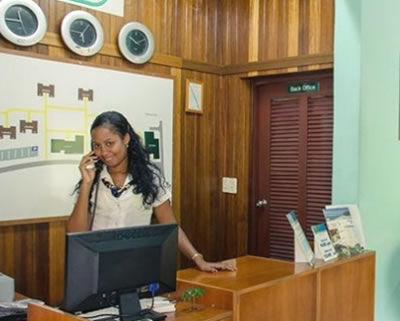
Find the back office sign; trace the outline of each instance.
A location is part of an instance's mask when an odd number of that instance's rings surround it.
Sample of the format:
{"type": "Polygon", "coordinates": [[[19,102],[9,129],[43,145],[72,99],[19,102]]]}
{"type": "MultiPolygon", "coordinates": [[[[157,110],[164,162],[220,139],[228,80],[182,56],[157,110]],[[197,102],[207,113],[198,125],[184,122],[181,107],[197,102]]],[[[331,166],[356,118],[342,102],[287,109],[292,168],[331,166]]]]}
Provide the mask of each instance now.
{"type": "Polygon", "coordinates": [[[298,83],[288,84],[287,89],[288,93],[293,94],[298,93],[302,93],[319,91],[320,89],[320,83],[317,81],[313,82],[306,82],[298,83]]]}

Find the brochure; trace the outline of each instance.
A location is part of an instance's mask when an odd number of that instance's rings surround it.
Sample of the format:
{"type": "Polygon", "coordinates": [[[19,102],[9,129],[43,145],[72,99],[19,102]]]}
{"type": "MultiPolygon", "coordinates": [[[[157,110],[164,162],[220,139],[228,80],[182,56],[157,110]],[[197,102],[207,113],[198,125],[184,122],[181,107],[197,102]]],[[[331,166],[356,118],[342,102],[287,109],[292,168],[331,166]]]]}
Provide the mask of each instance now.
{"type": "Polygon", "coordinates": [[[367,246],[365,238],[363,231],[361,219],[360,212],[357,205],[355,204],[347,204],[343,205],[328,205],[324,207],[327,209],[338,208],[342,208],[347,207],[349,210],[357,239],[359,240],[361,245],[364,249],[368,247],[367,246]]]}
{"type": "Polygon", "coordinates": [[[328,261],[337,257],[338,256],[332,243],[327,230],[325,224],[318,224],[310,226],[314,236],[314,250],[316,258],[321,258],[325,261],[328,261]]]}
{"type": "Polygon", "coordinates": [[[292,211],[286,215],[292,228],[294,232],[295,254],[295,262],[306,262],[312,266],[315,264],[315,257],[307,239],[301,226],[294,211],[292,211]]]}
{"type": "Polygon", "coordinates": [[[323,209],[323,213],[325,217],[328,230],[333,244],[338,256],[349,256],[363,252],[364,248],[358,238],[352,219],[349,208],[347,206],[343,207],[327,207],[323,209]]]}

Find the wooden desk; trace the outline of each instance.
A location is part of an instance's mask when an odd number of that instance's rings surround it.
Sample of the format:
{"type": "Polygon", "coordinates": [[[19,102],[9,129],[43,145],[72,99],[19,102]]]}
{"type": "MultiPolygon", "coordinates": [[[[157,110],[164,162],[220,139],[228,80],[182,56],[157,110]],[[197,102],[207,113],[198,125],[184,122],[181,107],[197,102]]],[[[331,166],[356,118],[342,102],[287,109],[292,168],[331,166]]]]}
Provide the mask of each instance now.
{"type": "Polygon", "coordinates": [[[287,321],[373,321],[374,312],[375,252],[367,252],[357,256],[338,260],[328,263],[319,262],[316,267],[312,268],[308,265],[250,256],[236,258],[237,272],[219,272],[214,274],[204,273],[194,269],[182,270],[178,272],[178,288],[181,292],[190,287],[196,286],[204,288],[206,292],[205,296],[199,301],[203,304],[233,311],[233,321],[252,321],[256,320],[287,321]]]}
{"type": "MultiPolygon", "coordinates": [[[[202,310],[193,312],[187,312],[186,309],[188,308],[189,304],[181,302],[177,304],[175,313],[167,313],[167,321],[231,321],[232,312],[229,310],[225,310],[213,307],[205,307],[202,310]]],[[[29,304],[28,309],[28,321],[45,321],[49,320],[54,321],[87,321],[87,319],[77,316],[46,306],[34,304],[29,304]]]]}
{"type": "MultiPolygon", "coordinates": [[[[374,321],[375,252],[369,252],[360,255],[343,259],[339,259],[329,263],[318,262],[316,266],[312,268],[305,264],[298,264],[284,261],[251,256],[246,256],[235,259],[237,267],[237,272],[220,272],[212,274],[201,272],[195,269],[189,269],[178,271],[177,285],[178,290],[176,295],[180,296],[183,291],[191,287],[203,287],[207,293],[198,301],[204,305],[204,309],[197,312],[184,312],[188,304],[181,302],[177,304],[177,312],[168,315],[167,321],[265,321],[374,321]]],[[[46,306],[31,304],[28,309],[28,321],[41,321],[45,320],[60,321],[66,321],[87,320],[46,306]]]]}

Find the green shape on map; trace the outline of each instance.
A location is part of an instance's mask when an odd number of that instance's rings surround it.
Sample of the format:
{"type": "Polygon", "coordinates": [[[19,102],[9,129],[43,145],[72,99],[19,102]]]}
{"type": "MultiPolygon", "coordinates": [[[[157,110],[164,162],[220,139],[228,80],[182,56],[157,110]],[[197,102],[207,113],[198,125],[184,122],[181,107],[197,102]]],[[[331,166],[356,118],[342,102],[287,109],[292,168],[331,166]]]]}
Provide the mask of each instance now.
{"type": "Polygon", "coordinates": [[[145,146],[148,151],[154,156],[154,159],[159,159],[160,157],[159,143],[159,139],[156,139],[154,136],[154,132],[146,131],[144,133],[145,146]]]}
{"type": "Polygon", "coordinates": [[[71,141],[59,139],[51,139],[51,152],[54,153],[59,153],[63,150],[65,154],[83,154],[84,150],[84,136],[75,136],[75,141],[71,141]]]}
{"type": "Polygon", "coordinates": [[[99,7],[105,4],[108,0],[91,1],[89,0],[70,0],[70,1],[94,7],[99,7]]]}

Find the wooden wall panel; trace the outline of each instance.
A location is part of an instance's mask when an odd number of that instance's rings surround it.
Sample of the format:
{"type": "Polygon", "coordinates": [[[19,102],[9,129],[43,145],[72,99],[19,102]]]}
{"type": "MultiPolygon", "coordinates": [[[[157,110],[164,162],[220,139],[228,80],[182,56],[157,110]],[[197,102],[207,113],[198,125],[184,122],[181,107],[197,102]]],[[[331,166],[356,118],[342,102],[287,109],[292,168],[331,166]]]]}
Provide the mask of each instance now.
{"type": "MultiPolygon", "coordinates": [[[[174,115],[173,208],[178,219],[191,240],[207,259],[216,260],[247,254],[249,172],[251,120],[251,77],[332,67],[333,35],[333,0],[189,0],[125,0],[125,17],[113,16],[87,9],[101,20],[105,31],[105,44],[101,52],[93,57],[81,57],[70,52],[63,44],[59,35],[62,18],[69,12],[80,7],[53,0],[35,0],[43,9],[48,19],[48,32],[40,44],[26,48],[14,46],[0,36],[0,50],[18,54],[39,55],[46,58],[154,75],[171,77],[175,80],[174,99],[174,115]],[[119,30],[124,23],[134,20],[147,24],[153,33],[156,41],[155,54],[150,63],[143,65],[134,65],[121,58],[116,42],[119,30]],[[185,113],[185,86],[187,78],[204,81],[205,102],[203,115],[185,113]],[[238,194],[222,194],[222,176],[238,177],[238,194]]],[[[58,304],[62,297],[64,270],[64,239],[65,221],[48,219],[29,222],[0,222],[0,271],[15,277],[18,290],[26,294],[44,299],[53,304],[58,304]]],[[[182,260],[182,268],[190,265],[190,261],[182,260]]]]}
{"type": "Polygon", "coordinates": [[[221,193],[220,202],[221,200],[220,211],[224,218],[224,225],[226,225],[225,243],[220,245],[220,251],[229,257],[233,257],[246,254],[247,250],[248,208],[248,200],[249,186],[248,182],[250,151],[250,119],[251,115],[250,82],[242,79],[236,76],[226,76],[223,82],[224,96],[222,99],[223,108],[219,113],[219,122],[224,124],[224,138],[219,141],[218,150],[224,150],[224,162],[219,165],[219,176],[235,177],[238,179],[237,194],[225,194],[221,193]]]}
{"type": "Polygon", "coordinates": [[[249,146],[248,142],[249,132],[249,103],[250,99],[249,82],[234,76],[230,77],[225,77],[201,74],[193,72],[186,72],[183,78],[201,80],[205,85],[205,98],[203,115],[185,113],[182,129],[182,149],[181,174],[183,178],[181,196],[181,224],[199,250],[206,254],[207,258],[214,260],[230,258],[247,253],[247,240],[248,178],[249,146]],[[222,179],[225,176],[238,178],[238,194],[228,194],[222,193],[222,179]],[[215,90],[224,94],[218,97],[214,94],[215,90]],[[237,95],[227,94],[232,90],[236,91],[237,95]]]}
{"type": "MultiPolygon", "coordinates": [[[[132,21],[137,21],[146,24],[155,36],[155,46],[157,53],[175,56],[215,64],[217,63],[217,52],[216,48],[217,34],[217,2],[211,1],[194,0],[190,1],[166,0],[158,0],[154,1],[142,0],[126,0],[124,17],[114,16],[84,8],[83,9],[92,13],[101,21],[105,34],[105,44],[117,45],[118,33],[123,24],[132,21]],[[195,34],[197,41],[192,41],[195,34]]],[[[59,33],[62,18],[69,12],[80,8],[78,6],[47,0],[37,1],[44,10],[48,18],[48,32],[59,33]]],[[[96,60],[98,56],[85,59],[89,60],[96,60]]],[[[71,53],[66,53],[71,57],[77,57],[71,53]]]]}
{"type": "Polygon", "coordinates": [[[185,112],[182,122],[181,165],[181,223],[184,229],[200,252],[207,253],[207,257],[217,257],[217,251],[216,247],[218,235],[215,231],[220,216],[217,212],[218,207],[217,203],[220,196],[219,189],[220,185],[216,171],[219,163],[219,154],[217,149],[216,138],[219,134],[215,119],[220,107],[216,94],[220,85],[220,77],[215,75],[203,74],[196,72],[184,72],[182,76],[182,83],[186,85],[186,79],[202,81],[204,85],[204,101],[202,114],[189,113],[185,112]]]}
{"type": "Polygon", "coordinates": [[[228,0],[222,0],[220,3],[220,8],[218,38],[220,59],[218,64],[225,65],[238,64],[248,62],[249,50],[249,30],[250,4],[251,0],[238,0],[234,1],[228,0]]]}
{"type": "Polygon", "coordinates": [[[244,64],[254,60],[248,53],[255,45],[258,49],[257,61],[266,61],[294,56],[304,56],[319,53],[333,53],[333,24],[334,0],[260,0],[257,4],[258,15],[248,9],[254,7],[254,0],[242,0],[240,1],[222,1],[220,30],[220,34],[223,42],[223,47],[221,51],[221,64],[226,65],[244,64]],[[253,23],[255,19],[258,28],[256,31],[253,23]],[[252,30],[252,34],[248,34],[248,30],[252,30]],[[246,24],[246,19],[251,19],[246,24]]]}
{"type": "Polygon", "coordinates": [[[19,224],[3,222],[0,222],[0,271],[14,278],[16,291],[30,296],[41,299],[56,305],[60,304],[63,297],[64,262],[65,244],[64,238],[66,217],[60,217],[55,219],[53,218],[46,222],[46,220],[38,220],[20,221],[19,224]]]}

